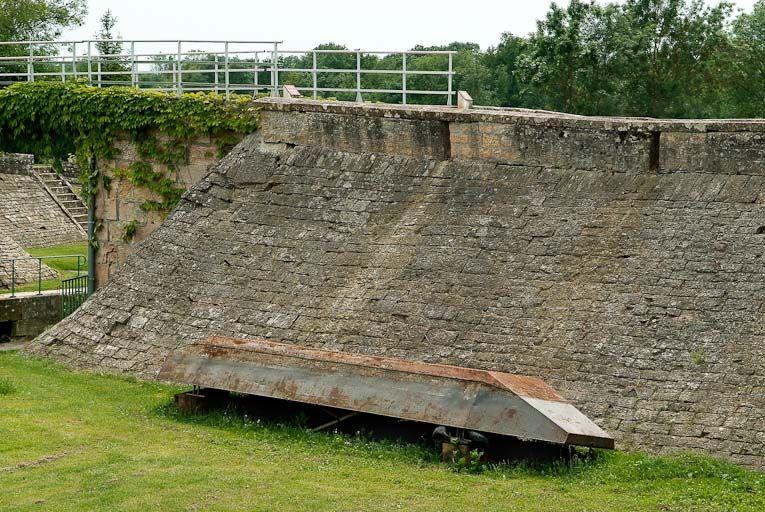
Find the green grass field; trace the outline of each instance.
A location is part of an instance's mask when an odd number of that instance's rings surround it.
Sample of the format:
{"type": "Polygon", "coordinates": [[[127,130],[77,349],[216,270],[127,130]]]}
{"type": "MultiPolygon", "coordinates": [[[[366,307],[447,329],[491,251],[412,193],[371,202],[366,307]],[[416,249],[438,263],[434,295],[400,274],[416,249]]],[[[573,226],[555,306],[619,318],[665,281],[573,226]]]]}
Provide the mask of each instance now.
{"type": "Polygon", "coordinates": [[[571,466],[551,465],[534,468],[515,466],[493,467],[478,475],[459,473],[437,461],[436,454],[423,447],[376,442],[334,434],[313,433],[293,427],[262,424],[241,416],[218,413],[198,416],[183,415],[170,405],[176,388],[156,384],[68,371],[40,360],[27,360],[17,352],[0,352],[0,510],[129,511],[239,510],[244,511],[474,511],[765,511],[765,476],[714,459],[686,456],[661,458],[632,453],[604,453],[596,460],[571,466]]]}
{"type": "MultiPolygon", "coordinates": [[[[43,280],[41,284],[41,290],[52,290],[59,289],[61,284],[61,280],[71,278],[77,276],[77,257],[65,258],[60,258],[60,256],[79,255],[87,258],[87,242],[77,244],[67,244],[48,247],[30,248],[25,249],[30,256],[46,258],[42,262],[59,273],[56,279],[43,280]]],[[[16,292],[38,291],[38,284],[36,280],[35,282],[22,285],[16,287],[16,292]]],[[[81,275],[87,272],[87,266],[86,259],[80,259],[80,265],[81,275]]],[[[5,293],[10,293],[11,289],[0,289],[0,294],[5,293]]]]}

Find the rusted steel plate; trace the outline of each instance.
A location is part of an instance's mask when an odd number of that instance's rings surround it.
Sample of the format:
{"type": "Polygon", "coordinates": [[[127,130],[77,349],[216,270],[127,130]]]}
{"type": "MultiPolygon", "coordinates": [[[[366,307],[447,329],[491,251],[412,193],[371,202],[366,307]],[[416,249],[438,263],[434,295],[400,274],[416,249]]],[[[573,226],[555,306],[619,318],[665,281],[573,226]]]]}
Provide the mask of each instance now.
{"type": "Polygon", "coordinates": [[[613,448],[614,439],[561,397],[540,379],[505,373],[314,349],[262,340],[247,340],[213,337],[186,347],[169,355],[159,375],[160,379],[169,381],[338,408],[559,444],[613,448]]]}

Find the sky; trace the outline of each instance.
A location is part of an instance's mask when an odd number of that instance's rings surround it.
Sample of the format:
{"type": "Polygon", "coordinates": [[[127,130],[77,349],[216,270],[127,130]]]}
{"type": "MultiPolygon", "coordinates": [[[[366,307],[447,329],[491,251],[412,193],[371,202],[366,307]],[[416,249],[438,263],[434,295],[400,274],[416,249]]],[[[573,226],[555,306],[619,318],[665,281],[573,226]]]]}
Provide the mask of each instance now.
{"type": "MultiPolygon", "coordinates": [[[[118,18],[118,33],[124,39],[269,40],[282,40],[284,50],[305,50],[324,42],[335,42],[349,47],[370,50],[404,50],[417,44],[438,45],[458,41],[477,42],[483,49],[497,44],[503,31],[525,36],[534,29],[536,20],[544,16],[550,0],[384,0],[373,2],[354,0],[324,0],[320,1],[292,0],[229,0],[219,3],[208,0],[89,0],[89,16],[84,26],[64,33],[64,39],[91,39],[98,30],[100,16],[109,8],[118,18]]],[[[735,5],[748,11],[755,0],[736,0],[735,5]]],[[[562,0],[559,5],[568,3],[562,0]]]]}

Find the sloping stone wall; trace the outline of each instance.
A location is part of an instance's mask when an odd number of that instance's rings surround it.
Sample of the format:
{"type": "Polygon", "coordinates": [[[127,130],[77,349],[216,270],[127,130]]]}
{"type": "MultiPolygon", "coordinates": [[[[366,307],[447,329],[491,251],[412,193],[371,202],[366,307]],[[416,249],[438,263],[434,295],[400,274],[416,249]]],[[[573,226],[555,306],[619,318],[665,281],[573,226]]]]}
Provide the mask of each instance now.
{"type": "Polygon", "coordinates": [[[303,345],[508,371],[542,377],[617,438],[618,445],[658,451],[697,450],[765,470],[765,207],[765,124],[672,122],[582,118],[521,111],[474,112],[270,101],[262,117],[263,135],[248,138],[188,193],[169,219],[127,258],[126,271],[118,273],[76,313],[38,338],[30,351],[83,367],[154,377],[168,352],[211,334],[266,338],[303,345]],[[417,140],[431,140],[436,133],[449,135],[442,157],[426,144],[424,154],[416,154],[417,140]],[[398,143],[374,146],[374,129],[401,134],[398,143]],[[306,123],[322,133],[312,138],[298,128],[306,123]],[[295,111],[301,123],[276,125],[295,111]],[[338,129],[342,116],[349,116],[354,130],[338,129]]]}
{"type": "Polygon", "coordinates": [[[23,247],[31,247],[46,246],[69,243],[85,242],[85,235],[45,190],[36,178],[22,174],[7,174],[0,172],[0,233],[12,238],[23,247]]]}

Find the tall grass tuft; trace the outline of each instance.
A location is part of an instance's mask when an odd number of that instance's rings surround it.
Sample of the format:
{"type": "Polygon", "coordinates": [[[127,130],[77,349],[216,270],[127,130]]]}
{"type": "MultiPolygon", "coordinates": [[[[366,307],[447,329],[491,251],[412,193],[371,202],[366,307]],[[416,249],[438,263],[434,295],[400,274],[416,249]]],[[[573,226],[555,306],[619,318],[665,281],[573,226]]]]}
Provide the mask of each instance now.
{"type": "Polygon", "coordinates": [[[12,382],[8,379],[4,378],[0,378],[0,395],[9,395],[16,392],[16,388],[12,382]]]}

